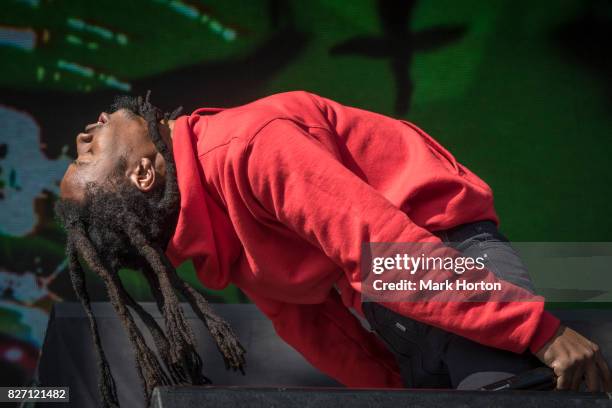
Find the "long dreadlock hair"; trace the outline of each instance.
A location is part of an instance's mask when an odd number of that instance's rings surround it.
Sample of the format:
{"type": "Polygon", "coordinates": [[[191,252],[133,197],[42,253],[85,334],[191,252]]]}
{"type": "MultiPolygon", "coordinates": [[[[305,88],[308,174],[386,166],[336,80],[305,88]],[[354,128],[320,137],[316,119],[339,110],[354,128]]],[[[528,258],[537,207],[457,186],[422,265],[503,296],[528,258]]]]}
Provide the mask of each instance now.
{"type": "Polygon", "coordinates": [[[228,323],[214,313],[204,296],[181,279],[164,252],[176,226],[180,205],[180,197],[173,154],[161,137],[158,124],[160,120],[177,118],[181,107],[170,114],[162,112],[150,103],[150,91],[145,98],[121,97],[114,102],[113,110],[125,109],[128,114],[141,116],[147,122],[148,132],[156,148],[166,162],[166,180],[147,193],[141,192],[119,176],[124,173],[127,165],[126,159],[120,160],[115,172],[104,185],[88,184],[83,201],[59,200],[55,208],[57,216],[67,232],[66,250],[71,280],[75,291],[87,314],[95,348],[99,373],[99,389],[103,407],[119,407],[114,380],[103,350],[95,318],[92,311],[81,259],[104,281],[111,302],[125,328],[136,355],[137,372],[142,382],[145,401],[149,402],[153,388],[159,385],[207,384],[212,382],[202,373],[202,361],[195,348],[195,338],[180,306],[177,291],[184,297],[209,330],[224,359],[226,368],[245,372],[244,350],[228,323]],[[123,286],[118,274],[119,268],[129,268],[141,271],[148,282],[153,296],[164,318],[165,330],[134,300],[123,286]],[[128,307],[139,316],[149,331],[160,358],[149,348],[128,307]]]}

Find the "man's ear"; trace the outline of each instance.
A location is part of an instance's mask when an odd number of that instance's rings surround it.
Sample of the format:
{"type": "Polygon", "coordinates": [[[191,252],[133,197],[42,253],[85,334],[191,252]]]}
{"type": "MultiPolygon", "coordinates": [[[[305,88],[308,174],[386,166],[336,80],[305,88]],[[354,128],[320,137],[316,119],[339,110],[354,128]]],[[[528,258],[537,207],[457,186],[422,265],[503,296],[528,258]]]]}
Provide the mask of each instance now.
{"type": "Polygon", "coordinates": [[[128,176],[131,181],[140,191],[147,192],[151,190],[155,185],[156,178],[156,174],[154,164],[149,158],[142,157],[135,168],[132,169],[128,176]]]}

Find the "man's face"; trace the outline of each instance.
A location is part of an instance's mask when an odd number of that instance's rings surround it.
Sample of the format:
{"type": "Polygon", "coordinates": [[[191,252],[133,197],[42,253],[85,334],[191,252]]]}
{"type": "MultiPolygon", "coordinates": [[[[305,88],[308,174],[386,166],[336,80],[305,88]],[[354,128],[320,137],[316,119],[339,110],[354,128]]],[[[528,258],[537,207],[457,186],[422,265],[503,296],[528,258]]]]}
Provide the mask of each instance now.
{"type": "Polygon", "coordinates": [[[134,115],[127,111],[122,109],[110,114],[102,112],[97,121],[86,126],[84,132],[77,134],[76,141],[77,158],[68,168],[60,184],[60,194],[63,199],[69,199],[80,200],[84,197],[86,185],[91,182],[102,184],[114,174],[122,157],[127,161],[126,175],[138,160],[143,157],[155,157],[156,151],[153,144],[148,135],[146,122],[139,116],[134,115]]]}

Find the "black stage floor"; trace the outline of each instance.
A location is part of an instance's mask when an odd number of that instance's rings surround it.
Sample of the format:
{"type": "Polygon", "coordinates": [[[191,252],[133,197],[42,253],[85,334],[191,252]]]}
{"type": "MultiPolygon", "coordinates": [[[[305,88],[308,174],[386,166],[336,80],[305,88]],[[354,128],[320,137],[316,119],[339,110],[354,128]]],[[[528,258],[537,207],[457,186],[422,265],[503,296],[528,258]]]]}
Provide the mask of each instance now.
{"type": "MultiPolygon", "coordinates": [[[[241,406],[316,406],[326,407],[348,405],[356,407],[369,406],[501,406],[541,407],[590,406],[612,406],[611,400],[585,396],[558,395],[553,393],[524,394],[500,398],[489,393],[459,392],[372,391],[368,392],[334,388],[342,386],[316,370],[299,354],[277,337],[270,322],[253,304],[216,304],[214,309],[230,322],[247,350],[247,376],[225,370],[223,361],[205,328],[187,306],[185,311],[198,339],[198,350],[204,361],[205,374],[214,381],[214,388],[193,387],[165,390],[158,394],[158,402],[166,401],[165,407],[228,406],[219,403],[241,406]],[[327,389],[295,389],[286,387],[324,387],[327,389]],[[183,401],[180,405],[168,405],[172,399],[183,401]],[[505,405],[504,398],[513,403],[505,405]],[[306,401],[318,401],[314,405],[306,401]],[[406,402],[398,405],[399,400],[406,402]]],[[[71,406],[82,408],[97,406],[97,372],[88,322],[79,303],[57,303],[52,313],[39,366],[38,379],[42,386],[70,386],[71,406]]],[[[122,407],[143,407],[143,402],[131,347],[111,305],[107,303],[93,303],[105,351],[116,382],[122,407]]],[[[567,324],[600,344],[609,361],[612,356],[612,310],[565,310],[553,312],[567,324]]],[[[144,307],[163,325],[162,319],[154,303],[143,303],[144,307]]]]}

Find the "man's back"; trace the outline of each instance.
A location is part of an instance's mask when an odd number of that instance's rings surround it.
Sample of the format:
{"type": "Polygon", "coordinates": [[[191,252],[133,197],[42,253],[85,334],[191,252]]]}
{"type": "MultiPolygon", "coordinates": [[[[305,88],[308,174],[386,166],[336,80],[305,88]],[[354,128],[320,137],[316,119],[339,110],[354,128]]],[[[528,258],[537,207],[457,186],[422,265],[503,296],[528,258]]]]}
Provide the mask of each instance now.
{"type": "MultiPolygon", "coordinates": [[[[302,90],[272,95],[238,107],[211,112],[204,109],[197,110],[190,118],[190,124],[197,139],[197,153],[204,168],[215,150],[231,155],[230,144],[247,144],[274,121],[282,120],[289,121],[303,131],[303,135],[345,166],[351,172],[374,188],[398,208],[407,213],[416,224],[432,231],[449,228],[467,222],[488,219],[497,221],[490,188],[479,178],[462,165],[443,147],[427,134],[413,124],[368,111],[346,106],[326,98],[302,90]],[[207,112],[216,114],[199,117],[207,112]]],[[[273,134],[276,143],[287,144],[286,134],[273,134]]],[[[225,156],[222,160],[232,159],[225,156]]]]}

